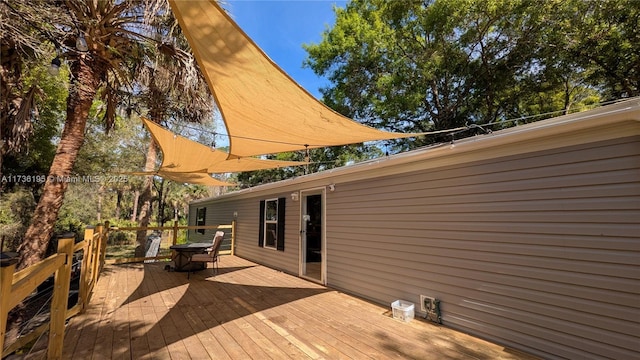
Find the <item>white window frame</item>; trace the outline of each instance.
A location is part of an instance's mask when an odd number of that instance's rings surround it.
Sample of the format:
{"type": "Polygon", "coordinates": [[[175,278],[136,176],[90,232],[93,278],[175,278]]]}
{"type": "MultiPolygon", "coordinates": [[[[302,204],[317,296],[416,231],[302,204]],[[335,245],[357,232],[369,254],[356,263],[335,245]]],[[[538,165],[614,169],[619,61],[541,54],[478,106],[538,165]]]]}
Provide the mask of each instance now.
{"type": "Polygon", "coordinates": [[[278,198],[271,199],[265,199],[264,216],[264,222],[263,226],[264,228],[263,237],[264,235],[263,243],[263,247],[269,249],[277,250],[277,242],[278,220],[278,198]],[[274,235],[273,240],[273,245],[269,245],[267,240],[269,235],[268,225],[275,225],[274,235]],[[268,214],[269,208],[269,203],[275,203],[275,211],[274,218],[269,218],[268,214]]]}

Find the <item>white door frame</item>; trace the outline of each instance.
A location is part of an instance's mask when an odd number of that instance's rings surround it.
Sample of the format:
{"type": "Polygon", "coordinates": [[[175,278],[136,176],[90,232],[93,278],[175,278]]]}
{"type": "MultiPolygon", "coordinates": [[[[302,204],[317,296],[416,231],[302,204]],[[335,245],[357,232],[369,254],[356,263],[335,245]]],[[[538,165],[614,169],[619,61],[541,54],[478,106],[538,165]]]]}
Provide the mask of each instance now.
{"type": "Polygon", "coordinates": [[[326,267],[327,262],[326,259],[326,187],[318,187],[316,188],[305,189],[300,191],[299,200],[299,251],[299,276],[306,279],[326,285],[327,284],[326,267]],[[311,195],[321,195],[321,258],[321,274],[320,279],[317,279],[304,275],[305,258],[303,242],[303,231],[306,229],[303,211],[306,201],[306,197],[311,195]]]}

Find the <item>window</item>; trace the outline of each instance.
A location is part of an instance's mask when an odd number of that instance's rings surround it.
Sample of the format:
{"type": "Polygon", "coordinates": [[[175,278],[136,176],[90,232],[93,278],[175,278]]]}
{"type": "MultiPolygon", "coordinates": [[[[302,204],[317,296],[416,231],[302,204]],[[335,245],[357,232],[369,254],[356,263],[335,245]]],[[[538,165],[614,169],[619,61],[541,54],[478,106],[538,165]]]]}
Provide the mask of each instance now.
{"type": "Polygon", "coordinates": [[[277,198],[273,200],[267,200],[265,207],[265,219],[264,223],[265,231],[265,238],[264,247],[276,248],[277,231],[278,217],[278,205],[277,198]]]}
{"type": "Polygon", "coordinates": [[[275,250],[284,251],[284,228],[285,198],[280,198],[276,199],[271,199],[260,201],[260,217],[259,240],[259,246],[266,248],[277,249],[275,250]]]}
{"type": "MultiPolygon", "coordinates": [[[[196,226],[203,226],[205,225],[206,211],[206,207],[202,207],[204,208],[197,208],[196,213],[196,226]]],[[[205,229],[197,229],[196,232],[201,234],[205,234],[205,229]]]]}

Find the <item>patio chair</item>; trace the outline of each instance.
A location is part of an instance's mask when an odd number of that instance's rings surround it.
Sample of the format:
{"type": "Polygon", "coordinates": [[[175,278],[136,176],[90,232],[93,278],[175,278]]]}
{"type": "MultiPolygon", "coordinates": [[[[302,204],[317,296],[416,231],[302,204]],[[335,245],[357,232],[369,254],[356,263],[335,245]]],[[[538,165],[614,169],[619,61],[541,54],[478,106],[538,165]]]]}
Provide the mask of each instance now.
{"type": "MultiPolygon", "coordinates": [[[[190,259],[190,262],[204,262],[206,267],[206,263],[211,262],[212,264],[212,271],[213,275],[217,274],[218,255],[220,247],[224,237],[224,231],[217,231],[214,236],[212,247],[208,251],[207,253],[197,254],[193,254],[190,259]]],[[[188,278],[189,279],[191,271],[188,271],[188,278]]]]}

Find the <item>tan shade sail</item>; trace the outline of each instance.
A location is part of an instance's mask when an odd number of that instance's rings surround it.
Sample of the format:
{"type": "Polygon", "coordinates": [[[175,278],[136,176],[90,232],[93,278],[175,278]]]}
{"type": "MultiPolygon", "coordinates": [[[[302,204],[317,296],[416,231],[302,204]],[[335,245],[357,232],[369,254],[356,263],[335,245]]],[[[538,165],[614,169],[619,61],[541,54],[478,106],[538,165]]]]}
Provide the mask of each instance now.
{"type": "Polygon", "coordinates": [[[179,173],[165,172],[161,172],[157,175],[163,176],[161,177],[172,180],[177,182],[181,182],[194,184],[198,184],[210,186],[235,186],[236,184],[224,182],[220,180],[216,179],[212,177],[208,174],[194,173],[179,173]]]}
{"type": "Polygon", "coordinates": [[[168,0],[217,101],[230,138],[230,153],[239,157],[304,149],[357,143],[368,141],[416,136],[420,134],[390,133],[367,127],[337,113],[321,103],[288,76],[246,35],[214,0],[168,0]]]}
{"type": "Polygon", "coordinates": [[[153,122],[148,119],[142,118],[143,122],[162,151],[163,157],[162,164],[158,170],[164,174],[172,173],[223,173],[238,172],[303,165],[307,162],[265,160],[254,158],[244,158],[228,159],[228,153],[211,148],[181,136],[177,135],[153,122]]]}
{"type": "Polygon", "coordinates": [[[202,185],[213,186],[236,186],[236,184],[226,182],[216,179],[212,177],[207,173],[192,173],[174,172],[158,170],[159,171],[141,172],[130,172],[124,173],[129,175],[152,176],[159,176],[163,178],[182,183],[198,184],[202,185]]]}

